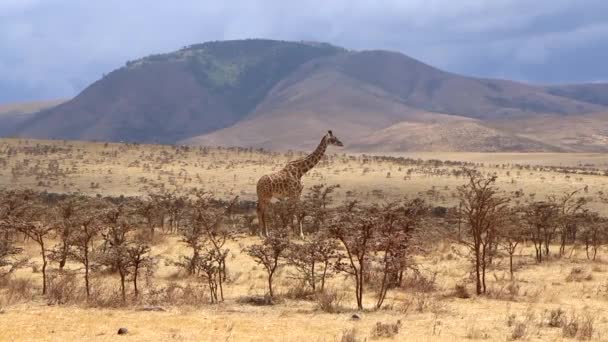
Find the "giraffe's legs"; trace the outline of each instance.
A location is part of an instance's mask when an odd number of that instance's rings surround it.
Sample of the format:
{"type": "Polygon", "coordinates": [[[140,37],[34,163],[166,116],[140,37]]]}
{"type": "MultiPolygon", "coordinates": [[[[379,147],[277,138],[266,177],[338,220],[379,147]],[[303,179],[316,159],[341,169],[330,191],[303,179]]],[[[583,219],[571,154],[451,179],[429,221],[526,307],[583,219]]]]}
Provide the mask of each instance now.
{"type": "Polygon", "coordinates": [[[258,201],[257,210],[258,220],[259,230],[259,234],[263,237],[268,237],[268,232],[266,222],[266,213],[268,206],[269,201],[265,199],[259,197],[258,201]]]}
{"type": "Polygon", "coordinates": [[[300,194],[301,190],[294,196],[290,197],[291,211],[292,209],[291,215],[292,225],[294,233],[299,233],[300,238],[304,238],[303,227],[303,223],[300,219],[301,208],[300,205],[300,194]],[[295,225],[293,220],[295,217],[295,225]],[[297,223],[298,227],[295,227],[297,223]]]}

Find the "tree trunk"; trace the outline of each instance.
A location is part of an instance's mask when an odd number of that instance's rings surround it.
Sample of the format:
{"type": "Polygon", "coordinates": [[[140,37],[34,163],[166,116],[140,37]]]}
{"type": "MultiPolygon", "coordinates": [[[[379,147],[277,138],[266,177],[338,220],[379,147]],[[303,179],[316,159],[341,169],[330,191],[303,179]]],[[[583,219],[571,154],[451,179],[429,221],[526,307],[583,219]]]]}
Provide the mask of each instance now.
{"type": "Polygon", "coordinates": [[[88,246],[85,246],[84,255],[85,276],[85,287],[87,296],[87,300],[90,296],[90,292],[89,275],[89,269],[88,250],[88,246]]]}
{"type": "Polygon", "coordinates": [[[478,242],[475,242],[475,262],[476,282],[476,292],[479,296],[482,292],[481,282],[480,267],[480,253],[479,249],[480,247],[478,242]]]}
{"type": "Polygon", "coordinates": [[[138,291],[137,280],[138,276],[139,266],[136,266],[134,270],[133,278],[134,290],[134,295],[136,299],[138,296],[138,291]]]}
{"type": "Polygon", "coordinates": [[[118,270],[119,270],[120,279],[121,283],[121,287],[122,301],[124,304],[126,301],[126,297],[125,280],[125,276],[123,268],[122,270],[122,265],[120,265],[118,270]]]}
{"type": "Polygon", "coordinates": [[[269,273],[268,281],[269,291],[269,295],[271,299],[274,297],[273,289],[272,284],[272,280],[274,273],[274,271],[273,271],[269,273]]]}
{"type": "Polygon", "coordinates": [[[47,261],[45,251],[44,243],[41,237],[40,239],[41,254],[42,260],[43,262],[41,272],[42,270],[43,282],[43,289],[42,294],[46,296],[47,290],[47,280],[46,273],[47,261]]]}

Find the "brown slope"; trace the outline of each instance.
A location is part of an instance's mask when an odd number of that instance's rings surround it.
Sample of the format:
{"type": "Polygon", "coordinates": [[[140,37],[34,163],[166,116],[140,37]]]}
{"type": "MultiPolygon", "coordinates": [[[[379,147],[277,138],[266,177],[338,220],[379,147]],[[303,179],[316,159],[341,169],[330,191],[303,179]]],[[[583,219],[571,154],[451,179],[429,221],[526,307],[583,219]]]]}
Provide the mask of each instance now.
{"type": "Polygon", "coordinates": [[[251,146],[273,149],[309,149],[317,143],[319,138],[326,130],[331,129],[341,138],[348,150],[359,151],[555,151],[560,149],[538,142],[483,126],[480,121],[474,119],[417,110],[407,106],[394,96],[375,86],[363,84],[345,74],[328,69],[318,68],[312,73],[298,73],[278,85],[252,115],[231,127],[185,141],[184,143],[200,145],[251,146]]]}
{"type": "Polygon", "coordinates": [[[608,83],[588,83],[586,84],[575,84],[563,85],[549,86],[545,88],[547,92],[554,95],[585,102],[604,106],[608,106],[608,83]]]}
{"type": "Polygon", "coordinates": [[[575,98],[568,98],[548,93],[545,88],[511,81],[472,78],[441,71],[399,53],[383,51],[365,51],[332,57],[333,66],[357,80],[375,85],[403,100],[408,106],[431,111],[476,118],[490,118],[527,116],[539,113],[576,114],[602,110],[602,105],[581,101],[575,98]]]}
{"type": "Polygon", "coordinates": [[[20,131],[20,135],[39,138],[56,138],[92,140],[118,140],[172,142],[182,137],[219,128],[234,121],[234,116],[223,101],[212,95],[198,83],[192,74],[188,72],[187,65],[183,62],[146,64],[139,67],[119,69],[93,84],[72,100],[40,114],[20,131]]]}
{"type": "Polygon", "coordinates": [[[456,117],[448,119],[443,118],[429,122],[401,122],[384,129],[375,132],[368,136],[360,138],[356,144],[350,148],[355,151],[364,152],[380,151],[387,152],[418,151],[433,152],[455,152],[459,151],[476,152],[561,152],[561,149],[535,140],[503,132],[483,125],[480,121],[468,118],[456,117]]]}
{"type": "Polygon", "coordinates": [[[276,83],[301,64],[318,57],[344,52],[344,50],[330,45],[257,39],[206,43],[193,45],[168,54],[152,55],[139,60],[127,62],[125,66],[96,82],[73,100],[54,109],[43,112],[21,126],[18,132],[24,136],[47,138],[119,140],[174,143],[179,140],[225,127],[235,122],[253,109],[276,83]]]}
{"type": "Polygon", "coordinates": [[[608,152],[608,112],[598,112],[585,114],[568,116],[548,115],[540,115],[533,117],[521,118],[514,120],[499,120],[493,121],[486,123],[491,127],[515,134],[519,136],[541,141],[563,149],[567,151],[586,152],[608,152]]]}
{"type": "Polygon", "coordinates": [[[328,129],[332,129],[346,144],[353,139],[402,120],[413,110],[396,101],[391,95],[376,87],[360,83],[343,74],[333,71],[320,70],[294,82],[289,79],[279,84],[249,117],[230,127],[205,135],[186,140],[185,143],[204,145],[239,146],[253,146],[276,149],[309,148],[317,144],[319,139],[328,129]]]}
{"type": "Polygon", "coordinates": [[[601,108],[592,104],[579,104],[574,101],[544,93],[542,88],[505,81],[479,80],[448,74],[398,54],[371,52],[346,54],[318,60],[305,64],[276,86],[253,113],[231,127],[183,141],[189,144],[254,146],[269,148],[309,148],[316,144],[319,136],[329,128],[337,132],[348,145],[357,150],[393,151],[400,150],[492,151],[555,151],[561,148],[529,138],[485,126],[483,122],[453,115],[445,115],[415,107],[427,103],[448,113],[478,109],[478,113],[490,117],[526,117],[531,109],[567,113],[601,108]],[[537,104],[522,106],[521,102],[530,97],[536,98],[537,104]],[[375,74],[370,66],[372,54],[377,64],[375,74]],[[418,142],[406,141],[408,135],[419,136],[418,142]],[[428,84],[436,84],[436,89],[429,91],[428,84]],[[496,106],[497,101],[505,106],[496,106]]]}

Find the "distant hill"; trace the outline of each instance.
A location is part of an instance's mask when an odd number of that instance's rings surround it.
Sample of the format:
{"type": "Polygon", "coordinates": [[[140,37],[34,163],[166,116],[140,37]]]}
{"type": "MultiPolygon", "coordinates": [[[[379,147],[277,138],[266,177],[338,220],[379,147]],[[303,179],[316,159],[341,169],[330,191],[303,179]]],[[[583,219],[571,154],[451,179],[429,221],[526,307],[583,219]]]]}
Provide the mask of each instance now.
{"type": "Polygon", "coordinates": [[[608,151],[608,123],[600,119],[608,110],[608,84],[538,86],[503,80],[473,78],[442,71],[400,53],[385,51],[351,51],[325,43],[293,42],[254,39],[205,43],[189,46],[175,52],[147,57],[127,63],[90,86],[72,100],[37,114],[16,127],[19,135],[27,137],[249,146],[274,149],[311,148],[326,130],[331,128],[345,143],[347,149],[361,151],[608,151]],[[582,119],[593,126],[588,129],[578,128],[571,132],[570,125],[582,119]],[[576,135],[573,141],[568,132],[576,135]]]}
{"type": "Polygon", "coordinates": [[[56,99],[58,100],[37,101],[0,104],[0,136],[6,136],[15,133],[15,128],[27,120],[33,117],[39,111],[56,106],[66,101],[63,99],[56,99]]]}

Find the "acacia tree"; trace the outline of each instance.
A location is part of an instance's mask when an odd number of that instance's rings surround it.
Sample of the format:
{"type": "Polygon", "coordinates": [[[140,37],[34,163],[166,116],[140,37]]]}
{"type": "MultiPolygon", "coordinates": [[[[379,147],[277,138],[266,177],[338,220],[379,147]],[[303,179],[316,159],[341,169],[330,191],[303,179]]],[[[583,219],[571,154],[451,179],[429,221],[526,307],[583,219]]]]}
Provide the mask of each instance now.
{"type": "Polygon", "coordinates": [[[340,188],[339,184],[327,186],[324,184],[318,184],[311,187],[309,192],[304,197],[302,204],[306,211],[310,216],[312,220],[312,225],[313,231],[318,232],[324,225],[328,217],[329,211],[327,207],[333,203],[333,197],[332,195],[336,189],[340,188]]]}
{"type": "Polygon", "coordinates": [[[396,286],[401,283],[402,276],[404,271],[414,263],[409,257],[412,250],[419,249],[420,245],[413,241],[416,239],[421,220],[428,211],[428,206],[420,199],[414,199],[414,200],[402,202],[392,202],[379,209],[377,214],[379,218],[374,244],[375,246],[375,252],[378,256],[382,277],[378,291],[376,307],[380,308],[385,300],[388,290],[396,286]]]}
{"type": "Polygon", "coordinates": [[[45,295],[47,291],[47,278],[46,269],[48,265],[49,250],[47,248],[47,241],[46,241],[53,231],[54,230],[53,226],[46,223],[42,217],[34,221],[22,221],[16,224],[17,229],[22,233],[38,244],[42,261],[41,271],[43,278],[42,280],[43,286],[42,294],[45,295]]]}
{"type": "Polygon", "coordinates": [[[159,220],[161,216],[162,207],[161,203],[162,199],[162,194],[150,193],[147,199],[142,199],[138,201],[135,206],[135,213],[143,218],[144,220],[150,236],[150,238],[154,238],[155,230],[155,225],[159,220]]]}
{"type": "Polygon", "coordinates": [[[344,210],[340,210],[336,218],[330,223],[329,230],[332,237],[337,239],[341,243],[343,250],[339,252],[336,268],[339,271],[344,272],[354,277],[355,281],[355,293],[358,309],[363,310],[363,299],[366,267],[369,263],[374,246],[374,235],[378,225],[378,217],[374,215],[370,215],[370,212],[361,208],[357,209],[351,207],[344,210]],[[342,261],[346,258],[346,262],[342,261]]]}
{"type": "Polygon", "coordinates": [[[193,199],[187,203],[188,210],[186,223],[182,225],[179,231],[182,238],[181,241],[189,246],[192,250],[192,256],[183,256],[176,264],[184,268],[191,274],[197,273],[207,279],[211,294],[211,302],[224,301],[223,284],[227,279],[226,261],[229,251],[226,247],[226,242],[234,237],[235,231],[225,228],[222,222],[225,217],[233,213],[238,197],[233,200],[224,208],[218,208],[210,193],[202,190],[197,190],[192,193],[193,199]]]}
{"type": "Polygon", "coordinates": [[[0,239],[0,280],[11,274],[18,269],[24,266],[28,259],[25,257],[19,257],[23,251],[23,249],[15,246],[14,245],[12,240],[4,239],[0,239]]]}
{"type": "Polygon", "coordinates": [[[543,254],[548,257],[549,249],[548,245],[549,245],[554,231],[557,224],[558,214],[558,209],[553,203],[540,201],[531,203],[524,208],[524,220],[526,224],[527,234],[530,239],[534,244],[536,256],[535,258],[538,263],[541,263],[543,259],[543,254]]]}
{"type": "Polygon", "coordinates": [[[578,223],[582,226],[582,230],[579,235],[585,247],[586,255],[587,259],[595,260],[599,246],[604,241],[606,234],[606,229],[608,225],[608,221],[605,217],[600,217],[598,213],[585,210],[581,213],[577,214],[578,219],[578,223]]]}
{"type": "Polygon", "coordinates": [[[97,238],[102,229],[99,215],[101,210],[100,204],[93,200],[87,202],[86,208],[80,212],[76,221],[79,227],[71,236],[69,255],[70,258],[82,264],[85,272],[84,275],[87,298],[90,298],[90,272],[93,261],[93,245],[95,238],[97,238]]]}
{"type": "Polygon", "coordinates": [[[244,250],[247,254],[253,258],[255,262],[263,266],[267,273],[267,281],[270,301],[274,298],[273,282],[273,278],[276,272],[283,263],[282,261],[284,254],[289,246],[288,234],[284,231],[275,231],[275,233],[271,234],[263,240],[262,244],[255,244],[248,247],[244,250]]]}
{"type": "Polygon", "coordinates": [[[509,259],[509,269],[511,280],[513,280],[514,275],[513,258],[518,246],[525,238],[525,229],[523,228],[522,215],[521,210],[515,209],[511,209],[508,214],[503,226],[499,231],[499,244],[505,252],[507,252],[509,259]]]}
{"type": "Polygon", "coordinates": [[[558,220],[556,225],[559,227],[560,247],[559,253],[562,257],[565,253],[565,247],[568,240],[569,239],[574,242],[576,240],[577,214],[582,213],[588,201],[585,197],[577,197],[581,190],[578,189],[558,197],[553,196],[549,198],[556,206],[559,212],[558,220]]]}
{"type": "Polygon", "coordinates": [[[335,240],[329,238],[323,234],[316,234],[312,237],[307,238],[301,243],[291,243],[285,258],[288,265],[293,266],[297,272],[296,278],[302,281],[310,287],[313,292],[317,290],[317,283],[319,283],[321,292],[324,291],[326,279],[331,276],[331,263],[337,256],[336,251],[337,245],[335,240]]]}
{"type": "Polygon", "coordinates": [[[458,187],[458,196],[461,206],[460,214],[467,227],[465,233],[468,239],[460,241],[469,248],[473,256],[474,269],[476,282],[476,293],[481,294],[486,292],[486,270],[489,263],[489,258],[491,251],[492,244],[496,242],[498,228],[502,225],[504,220],[507,215],[507,207],[508,199],[500,195],[498,190],[494,185],[497,176],[484,177],[473,170],[465,169],[464,172],[468,178],[468,183],[458,187]]]}
{"type": "Polygon", "coordinates": [[[22,267],[27,263],[28,258],[20,256],[23,251],[22,248],[15,246],[15,233],[17,230],[14,226],[15,222],[20,222],[20,218],[25,212],[29,202],[30,192],[2,191],[0,193],[0,279],[5,277],[22,267]]]}
{"type": "Polygon", "coordinates": [[[102,215],[102,221],[105,227],[102,236],[104,240],[104,249],[99,262],[110,267],[119,274],[120,278],[121,293],[123,303],[126,302],[126,289],[125,282],[130,270],[130,262],[128,252],[128,233],[132,231],[135,227],[129,220],[130,216],[127,207],[125,203],[111,204],[102,215]]]}
{"type": "Polygon", "coordinates": [[[59,238],[59,242],[53,249],[50,258],[59,263],[59,269],[63,270],[69,256],[70,249],[70,245],[73,240],[72,235],[76,233],[80,227],[79,218],[80,220],[80,212],[83,211],[87,201],[84,196],[74,194],[68,196],[57,204],[54,211],[54,214],[56,218],[57,236],[59,238]]]}
{"type": "Polygon", "coordinates": [[[131,268],[130,269],[130,273],[132,276],[132,280],[134,288],[134,295],[137,299],[139,293],[137,280],[138,282],[139,271],[144,267],[148,266],[153,259],[148,255],[150,251],[150,246],[140,241],[136,241],[129,244],[126,248],[127,267],[131,268]]]}

